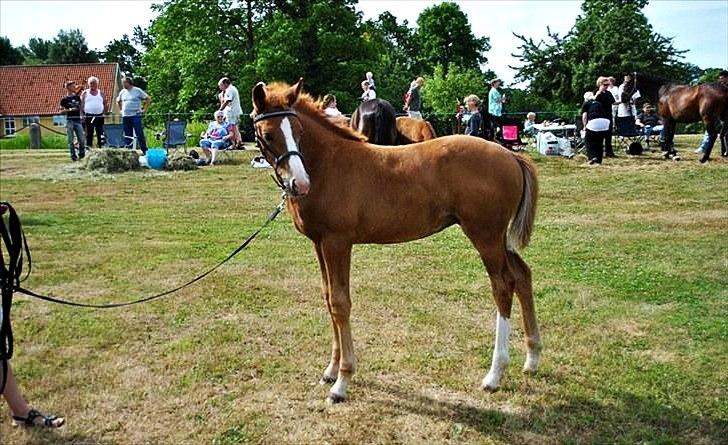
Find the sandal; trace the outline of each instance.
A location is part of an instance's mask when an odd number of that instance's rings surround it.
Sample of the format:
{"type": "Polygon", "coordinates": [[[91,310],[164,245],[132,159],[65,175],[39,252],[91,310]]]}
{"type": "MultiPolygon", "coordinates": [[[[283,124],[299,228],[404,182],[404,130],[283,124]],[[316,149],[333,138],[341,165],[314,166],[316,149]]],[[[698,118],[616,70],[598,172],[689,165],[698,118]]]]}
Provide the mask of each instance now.
{"type": "Polygon", "coordinates": [[[22,425],[26,427],[33,427],[35,426],[53,428],[59,428],[65,424],[65,419],[54,416],[47,416],[34,409],[31,409],[26,417],[17,416],[13,415],[12,417],[14,426],[22,425]],[[43,418],[43,423],[36,423],[35,421],[39,417],[43,418]]]}

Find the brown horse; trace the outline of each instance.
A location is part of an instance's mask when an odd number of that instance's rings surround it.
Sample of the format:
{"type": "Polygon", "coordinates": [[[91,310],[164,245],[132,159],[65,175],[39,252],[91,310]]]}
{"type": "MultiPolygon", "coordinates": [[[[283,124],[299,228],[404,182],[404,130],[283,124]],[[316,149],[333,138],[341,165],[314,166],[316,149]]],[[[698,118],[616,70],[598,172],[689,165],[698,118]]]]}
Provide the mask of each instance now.
{"type": "Polygon", "coordinates": [[[409,117],[402,116],[396,118],[396,126],[397,132],[396,145],[405,145],[429,140],[437,138],[436,133],[430,122],[421,119],[417,119],[409,117]]]}
{"type": "Polygon", "coordinates": [[[521,303],[527,350],[524,372],[531,373],[537,371],[541,346],[534,305],[530,269],[514,249],[527,245],[533,228],[538,188],[535,167],[531,162],[496,144],[468,136],[449,136],[417,144],[386,149],[364,142],[360,136],[327,120],[309,96],[301,93],[303,79],[293,86],[257,84],[253,89],[254,127],[263,152],[288,194],[287,208],[298,231],[313,241],[322,274],[324,298],[333,324],[332,355],[321,380],[322,384],[333,383],[328,401],[333,403],[345,400],[347,386],[357,366],[350,326],[350,266],[352,245],[366,243],[397,243],[423,238],[458,223],[479,253],[489,276],[497,309],[495,344],[491,369],[482,381],[483,388],[492,391],[498,388],[500,379],[507,367],[509,325],[514,291],[521,303]]]}
{"type": "Polygon", "coordinates": [[[702,121],[709,135],[709,142],[700,161],[702,163],[707,162],[716,139],[718,123],[722,120],[724,124],[720,133],[721,151],[723,156],[728,156],[728,87],[720,84],[702,84],[697,86],[677,85],[666,85],[660,88],[658,112],[663,119],[664,128],[663,133],[666,157],[674,157],[678,154],[674,147],[674,138],[676,123],[689,123],[702,121]]]}

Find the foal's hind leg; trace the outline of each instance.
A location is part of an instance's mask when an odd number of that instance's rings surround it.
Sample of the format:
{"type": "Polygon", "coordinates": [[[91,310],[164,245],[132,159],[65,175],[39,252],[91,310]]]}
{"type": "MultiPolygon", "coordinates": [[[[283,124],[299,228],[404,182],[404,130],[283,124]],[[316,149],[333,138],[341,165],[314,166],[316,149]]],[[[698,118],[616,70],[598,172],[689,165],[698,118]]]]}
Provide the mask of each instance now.
{"type": "Polygon", "coordinates": [[[509,267],[508,258],[506,254],[504,237],[495,233],[490,229],[475,229],[484,232],[482,237],[478,232],[468,230],[467,226],[463,228],[466,234],[472,241],[479,253],[488,273],[491,283],[493,297],[497,307],[495,344],[490,371],[483,379],[481,385],[485,390],[494,391],[498,389],[500,380],[506,370],[509,361],[508,342],[510,331],[510,320],[515,282],[514,277],[509,267]]]}
{"type": "Polygon", "coordinates": [[[514,275],[515,279],[515,291],[521,306],[527,351],[526,361],[523,368],[523,372],[528,373],[535,373],[538,369],[541,347],[539,330],[536,316],[535,309],[530,268],[516,252],[508,250],[507,253],[509,264],[514,275]]]}
{"type": "Polygon", "coordinates": [[[336,381],[338,374],[340,357],[339,334],[336,324],[331,313],[330,293],[325,261],[323,255],[320,244],[316,242],[315,249],[322,276],[322,289],[325,303],[331,317],[333,333],[332,340],[332,349],[330,362],[324,371],[319,384],[331,384],[336,381]]]}

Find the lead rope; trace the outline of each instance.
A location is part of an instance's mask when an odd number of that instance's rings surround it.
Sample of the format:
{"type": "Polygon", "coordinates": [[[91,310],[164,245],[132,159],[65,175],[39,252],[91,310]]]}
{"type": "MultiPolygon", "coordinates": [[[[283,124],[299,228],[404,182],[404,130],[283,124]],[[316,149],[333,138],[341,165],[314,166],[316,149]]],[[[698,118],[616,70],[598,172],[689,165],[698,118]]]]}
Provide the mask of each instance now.
{"type": "Polygon", "coordinates": [[[115,308],[137,304],[160,298],[176,292],[202,279],[226,263],[243,250],[283,211],[286,197],[285,193],[281,201],[261,226],[230,254],[224,259],[203,273],[185,283],[174,288],[151,296],[121,303],[97,304],[81,303],[38,293],[21,287],[20,283],[30,275],[31,267],[31,254],[20,221],[14,208],[8,202],[0,202],[0,231],[2,238],[0,249],[0,284],[2,299],[2,321],[0,325],[0,363],[3,373],[2,383],[0,387],[0,394],[4,391],[8,372],[8,361],[12,358],[13,350],[13,337],[10,320],[10,313],[14,291],[20,293],[49,302],[78,307],[102,309],[115,308]],[[27,255],[28,267],[25,277],[21,278],[23,266],[23,252],[27,255]],[[3,216],[5,210],[9,212],[7,228],[3,216]],[[8,262],[5,261],[5,254],[2,245],[7,252],[8,262]]]}
{"type": "Polygon", "coordinates": [[[1,297],[0,314],[0,365],[2,369],[2,380],[0,384],[0,395],[4,392],[8,374],[8,361],[13,357],[13,336],[10,321],[10,313],[14,288],[19,286],[21,281],[25,280],[29,275],[32,268],[31,256],[24,233],[15,209],[8,202],[0,202],[0,233],[1,237],[0,248],[0,293],[1,297]],[[27,255],[28,269],[25,276],[21,279],[23,264],[23,251],[27,255]],[[9,214],[7,227],[3,215],[7,210],[9,214]],[[6,252],[9,260],[5,260],[6,252]],[[1,247],[5,246],[5,252],[1,247]]]}

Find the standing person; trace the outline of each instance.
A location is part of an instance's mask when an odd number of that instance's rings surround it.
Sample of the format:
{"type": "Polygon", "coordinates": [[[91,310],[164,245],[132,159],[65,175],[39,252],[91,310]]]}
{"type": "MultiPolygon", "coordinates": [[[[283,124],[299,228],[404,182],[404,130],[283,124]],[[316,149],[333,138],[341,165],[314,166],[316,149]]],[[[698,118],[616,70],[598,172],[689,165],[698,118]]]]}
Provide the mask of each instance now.
{"type": "Polygon", "coordinates": [[[408,113],[409,117],[420,120],[424,119],[423,118],[421,112],[421,88],[425,80],[421,77],[418,77],[412,82],[408,97],[408,103],[406,104],[405,109],[408,113]]]}
{"type": "Polygon", "coordinates": [[[372,72],[368,72],[365,74],[366,80],[369,84],[369,89],[374,90],[376,90],[375,82],[373,78],[373,74],[372,72]]]}
{"type": "Polygon", "coordinates": [[[62,98],[60,102],[61,109],[66,116],[67,139],[71,160],[76,161],[85,157],[85,138],[83,128],[81,121],[81,99],[76,92],[76,82],[69,80],[64,84],[68,94],[62,98]],[[78,143],[78,156],[76,150],[74,144],[74,133],[78,143]]]}
{"type": "Polygon", "coordinates": [[[108,107],[104,96],[98,87],[99,79],[93,76],[88,79],[89,88],[84,91],[81,96],[81,108],[85,117],[86,146],[90,148],[92,146],[94,131],[96,132],[97,140],[97,147],[101,147],[102,143],[102,137],[104,125],[104,114],[108,107]]]}
{"type": "Polygon", "coordinates": [[[236,147],[243,142],[239,131],[238,126],[242,112],[239,93],[236,87],[234,86],[229,78],[223,77],[218,81],[218,86],[222,93],[221,103],[219,110],[223,112],[226,121],[234,126],[231,141],[235,148],[236,147]]]}
{"type": "Polygon", "coordinates": [[[588,92],[584,94],[585,101],[581,109],[582,116],[582,120],[585,130],[585,140],[587,151],[587,155],[589,159],[588,164],[595,166],[601,165],[603,157],[604,144],[608,135],[611,121],[611,106],[614,101],[612,94],[607,91],[608,85],[608,80],[601,76],[597,81],[598,90],[592,99],[592,93],[588,92]]]}
{"type": "Polygon", "coordinates": [[[141,89],[133,85],[133,79],[129,77],[124,77],[122,81],[123,88],[117,98],[117,103],[122,112],[122,118],[125,140],[127,147],[131,148],[134,135],[136,135],[139,147],[145,156],[147,149],[146,141],[143,129],[142,115],[148,109],[151,99],[149,95],[141,89]]]}
{"type": "MultiPolygon", "coordinates": [[[[54,416],[46,415],[30,407],[27,402],[23,397],[18,387],[13,374],[12,369],[8,362],[6,383],[2,393],[10,409],[14,425],[19,425],[31,427],[34,426],[52,428],[59,428],[65,424],[65,419],[54,416]]],[[[3,376],[3,370],[0,366],[0,382],[2,382],[3,376]]],[[[0,306],[0,322],[2,322],[2,309],[0,306]]]]}
{"type": "Polygon", "coordinates": [[[624,82],[618,87],[619,96],[617,117],[636,116],[636,111],[635,100],[641,97],[641,93],[637,90],[635,81],[631,73],[626,73],[624,76],[624,82]]]}
{"type": "Polygon", "coordinates": [[[483,137],[483,125],[481,113],[479,112],[478,107],[480,103],[479,97],[475,95],[470,95],[464,98],[466,104],[469,116],[467,120],[466,126],[464,134],[477,137],[483,137]]]}
{"type": "Polygon", "coordinates": [[[605,143],[605,152],[607,157],[617,157],[613,151],[612,140],[614,125],[618,112],[620,97],[619,89],[616,85],[616,79],[613,77],[606,77],[609,84],[607,91],[612,94],[615,102],[611,107],[611,113],[609,133],[607,136],[605,143]]]}
{"type": "Polygon", "coordinates": [[[490,81],[491,87],[488,97],[488,111],[491,116],[492,121],[495,126],[495,130],[493,136],[495,137],[500,129],[503,104],[506,100],[505,94],[502,94],[499,89],[503,82],[497,78],[490,81]]]}
{"type": "Polygon", "coordinates": [[[375,90],[369,88],[369,83],[366,79],[361,83],[361,87],[363,91],[363,92],[360,98],[361,98],[362,102],[369,100],[377,98],[375,90]]]}

